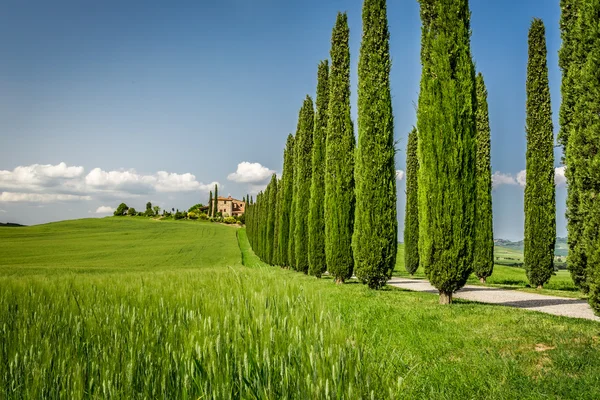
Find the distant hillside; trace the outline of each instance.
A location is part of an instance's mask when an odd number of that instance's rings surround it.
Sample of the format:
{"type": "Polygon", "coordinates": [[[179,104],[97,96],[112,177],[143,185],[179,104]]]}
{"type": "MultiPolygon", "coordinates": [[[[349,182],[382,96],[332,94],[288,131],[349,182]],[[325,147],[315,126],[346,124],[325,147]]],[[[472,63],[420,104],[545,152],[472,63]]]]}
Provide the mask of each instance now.
{"type": "Polygon", "coordinates": [[[26,225],[24,225],[14,223],[0,223],[0,227],[22,227],[26,225]]]}
{"type": "MultiPolygon", "coordinates": [[[[503,239],[494,239],[495,246],[502,247],[513,250],[523,252],[524,248],[524,244],[523,240],[514,242],[509,240],[503,239]]],[[[567,238],[558,237],[556,241],[555,248],[555,255],[558,256],[565,257],[568,255],[568,251],[567,238]]]]}

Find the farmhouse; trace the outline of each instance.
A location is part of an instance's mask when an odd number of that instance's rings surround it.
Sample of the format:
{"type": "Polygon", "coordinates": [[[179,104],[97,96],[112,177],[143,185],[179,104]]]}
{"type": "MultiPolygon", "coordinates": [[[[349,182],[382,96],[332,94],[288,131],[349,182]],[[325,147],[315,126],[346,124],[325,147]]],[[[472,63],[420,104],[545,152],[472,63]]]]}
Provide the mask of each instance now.
{"type": "Polygon", "coordinates": [[[223,216],[239,216],[245,213],[245,202],[240,200],[235,199],[230,196],[228,197],[218,197],[217,212],[221,212],[223,216]]]}

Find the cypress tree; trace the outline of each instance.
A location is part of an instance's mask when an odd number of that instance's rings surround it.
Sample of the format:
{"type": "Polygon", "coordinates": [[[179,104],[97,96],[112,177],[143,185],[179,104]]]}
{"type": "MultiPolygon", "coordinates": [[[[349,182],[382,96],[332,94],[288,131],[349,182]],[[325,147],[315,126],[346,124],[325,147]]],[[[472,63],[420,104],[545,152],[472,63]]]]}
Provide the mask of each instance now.
{"type": "Polygon", "coordinates": [[[215,190],[214,192],[215,194],[213,208],[213,215],[211,216],[216,216],[218,212],[218,188],[216,183],[215,186],[215,190]]]}
{"type": "Polygon", "coordinates": [[[280,216],[282,211],[283,195],[283,180],[278,178],[276,188],[277,186],[276,204],[274,208],[275,212],[274,217],[273,250],[272,265],[281,265],[280,256],[279,240],[280,220],[280,216]]]}
{"type": "Polygon", "coordinates": [[[291,179],[290,186],[290,191],[289,195],[291,202],[289,217],[288,249],[288,267],[296,270],[295,253],[295,224],[296,220],[295,216],[296,202],[296,186],[295,182],[296,168],[295,157],[296,159],[296,149],[297,137],[299,129],[299,121],[298,126],[294,140],[294,150],[292,154],[291,160],[290,160],[293,166],[293,172],[289,179],[291,179]]]}
{"type": "Polygon", "coordinates": [[[560,22],[562,45],[559,54],[559,65],[562,71],[562,82],[561,89],[562,99],[559,117],[560,125],[558,140],[563,147],[563,160],[567,167],[565,173],[568,185],[567,200],[567,222],[569,251],[567,265],[574,283],[586,294],[589,290],[588,283],[586,278],[587,260],[586,242],[584,234],[584,227],[586,219],[586,208],[584,202],[580,201],[580,195],[585,190],[582,179],[578,178],[578,173],[582,172],[585,176],[585,166],[581,172],[576,169],[579,160],[586,158],[581,151],[586,147],[582,143],[581,137],[576,129],[578,116],[576,112],[577,99],[586,94],[578,92],[583,88],[579,83],[582,79],[580,75],[586,56],[590,50],[589,46],[590,42],[579,40],[585,33],[581,28],[581,9],[580,0],[561,0],[561,18],[560,22]],[[568,140],[570,135],[574,136],[575,145],[570,146],[568,140]]]}
{"type": "Polygon", "coordinates": [[[316,110],[313,139],[312,162],[312,175],[309,217],[309,244],[308,248],[309,270],[310,275],[320,277],[326,270],[325,241],[324,212],[325,184],[324,178],[325,168],[325,152],[328,114],[329,96],[329,87],[328,83],[329,67],[328,60],[323,60],[318,67],[318,80],[317,87],[316,110]]]}
{"type": "Polygon", "coordinates": [[[332,34],[330,55],[331,59],[331,66],[329,80],[330,84],[326,148],[325,193],[325,228],[326,262],[329,273],[333,275],[337,283],[342,283],[352,276],[354,264],[352,250],[352,236],[354,221],[355,196],[354,191],[354,162],[355,140],[350,111],[350,71],[349,32],[346,13],[338,13],[335,25],[332,34]]]}
{"type": "Polygon", "coordinates": [[[295,260],[296,270],[306,273],[308,273],[308,217],[307,207],[310,203],[310,190],[312,170],[312,156],[314,121],[314,113],[313,102],[310,96],[307,96],[302,107],[299,118],[299,130],[296,137],[295,158],[295,204],[294,214],[295,220],[295,260]]]}
{"type": "Polygon", "coordinates": [[[476,145],[477,149],[476,158],[476,198],[477,202],[475,228],[474,257],[474,274],[485,284],[487,277],[492,275],[494,263],[494,249],[493,232],[491,164],[490,158],[491,146],[490,130],[487,99],[487,92],[483,76],[480,72],[476,78],[477,107],[475,116],[476,120],[476,145]]]}
{"type": "Polygon", "coordinates": [[[579,3],[578,20],[576,27],[577,43],[578,74],[575,82],[576,100],[572,122],[573,126],[569,134],[567,156],[569,160],[566,170],[573,169],[573,175],[579,198],[579,208],[582,234],[580,238],[582,253],[586,256],[579,272],[583,289],[589,291],[589,303],[600,316],[600,165],[600,26],[597,19],[600,14],[600,0],[592,0],[579,3]]]}
{"type": "Polygon", "coordinates": [[[208,210],[208,215],[209,217],[212,216],[213,202],[212,196],[212,192],[211,190],[209,195],[208,210]]]}
{"type": "Polygon", "coordinates": [[[467,0],[420,0],[422,24],[422,75],[418,109],[418,149],[419,167],[418,184],[419,206],[419,248],[420,262],[431,284],[439,290],[441,304],[451,303],[454,292],[464,285],[472,269],[475,208],[475,140],[476,132],[474,115],[476,106],[474,67],[470,51],[470,13],[467,0]]]}
{"type": "Polygon", "coordinates": [[[358,138],[355,165],[356,203],[354,231],[352,241],[356,276],[371,288],[378,289],[384,286],[390,277],[395,266],[397,251],[398,236],[396,200],[397,200],[394,139],[394,125],[390,85],[390,76],[391,62],[389,52],[389,34],[386,7],[386,0],[365,0],[362,9],[363,30],[358,69],[358,138]]]}
{"type": "Polygon", "coordinates": [[[284,156],[282,180],[283,180],[281,191],[282,193],[282,201],[281,212],[279,215],[279,246],[280,258],[279,262],[282,267],[290,267],[289,259],[290,225],[290,217],[292,209],[293,198],[294,162],[294,136],[290,133],[287,138],[286,147],[284,151],[284,156]]]}
{"type": "Polygon", "coordinates": [[[278,187],[277,186],[277,178],[274,173],[269,184],[269,194],[267,214],[267,245],[266,262],[272,265],[275,265],[274,259],[275,249],[275,224],[276,218],[277,196],[278,187]]]}
{"type": "Polygon", "coordinates": [[[544,23],[536,18],[532,21],[529,33],[529,55],[526,87],[527,91],[526,118],[527,146],[526,162],[525,215],[524,261],[528,278],[531,284],[540,288],[549,280],[554,271],[554,250],[556,237],[554,167],[553,145],[554,141],[551,114],[550,93],[548,79],[547,54],[544,23]]]}
{"type": "Polygon", "coordinates": [[[416,272],[419,266],[419,255],[418,251],[419,231],[419,220],[418,209],[419,205],[418,190],[418,173],[419,167],[417,155],[418,139],[417,128],[413,128],[408,137],[406,156],[406,203],[405,216],[404,239],[404,246],[405,268],[408,273],[412,275],[416,272]]]}

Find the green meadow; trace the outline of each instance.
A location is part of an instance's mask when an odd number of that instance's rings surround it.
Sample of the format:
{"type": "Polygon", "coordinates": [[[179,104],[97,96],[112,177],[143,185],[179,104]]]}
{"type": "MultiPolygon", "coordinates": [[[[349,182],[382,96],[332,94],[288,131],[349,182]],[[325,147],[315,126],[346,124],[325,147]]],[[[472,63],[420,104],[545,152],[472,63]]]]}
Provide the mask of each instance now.
{"type": "Polygon", "coordinates": [[[597,322],[555,316],[504,307],[457,301],[452,306],[440,306],[435,295],[390,289],[374,291],[354,281],[344,285],[265,265],[251,251],[243,229],[212,223],[125,218],[110,218],[69,221],[37,226],[0,229],[0,398],[108,398],[259,399],[356,398],[452,399],[463,398],[510,399],[559,398],[600,399],[600,327],[597,322]]]}

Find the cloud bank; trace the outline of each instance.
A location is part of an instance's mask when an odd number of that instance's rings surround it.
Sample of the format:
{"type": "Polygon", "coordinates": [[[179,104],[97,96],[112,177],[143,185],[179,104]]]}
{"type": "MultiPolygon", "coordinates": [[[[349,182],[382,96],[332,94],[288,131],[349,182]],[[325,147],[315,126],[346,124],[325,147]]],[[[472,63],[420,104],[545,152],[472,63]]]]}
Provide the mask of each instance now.
{"type": "Polygon", "coordinates": [[[206,184],[199,182],[193,174],[187,173],[182,174],[159,171],[154,174],[139,174],[134,169],[113,171],[105,171],[100,168],[94,168],[86,175],[83,166],[68,166],[62,162],[57,165],[45,165],[35,164],[27,166],[19,166],[11,171],[5,170],[0,170],[0,202],[23,202],[44,203],[70,201],[91,200],[93,196],[124,198],[134,197],[156,193],[195,192],[194,191],[208,192],[217,182],[213,182],[206,184]]]}

